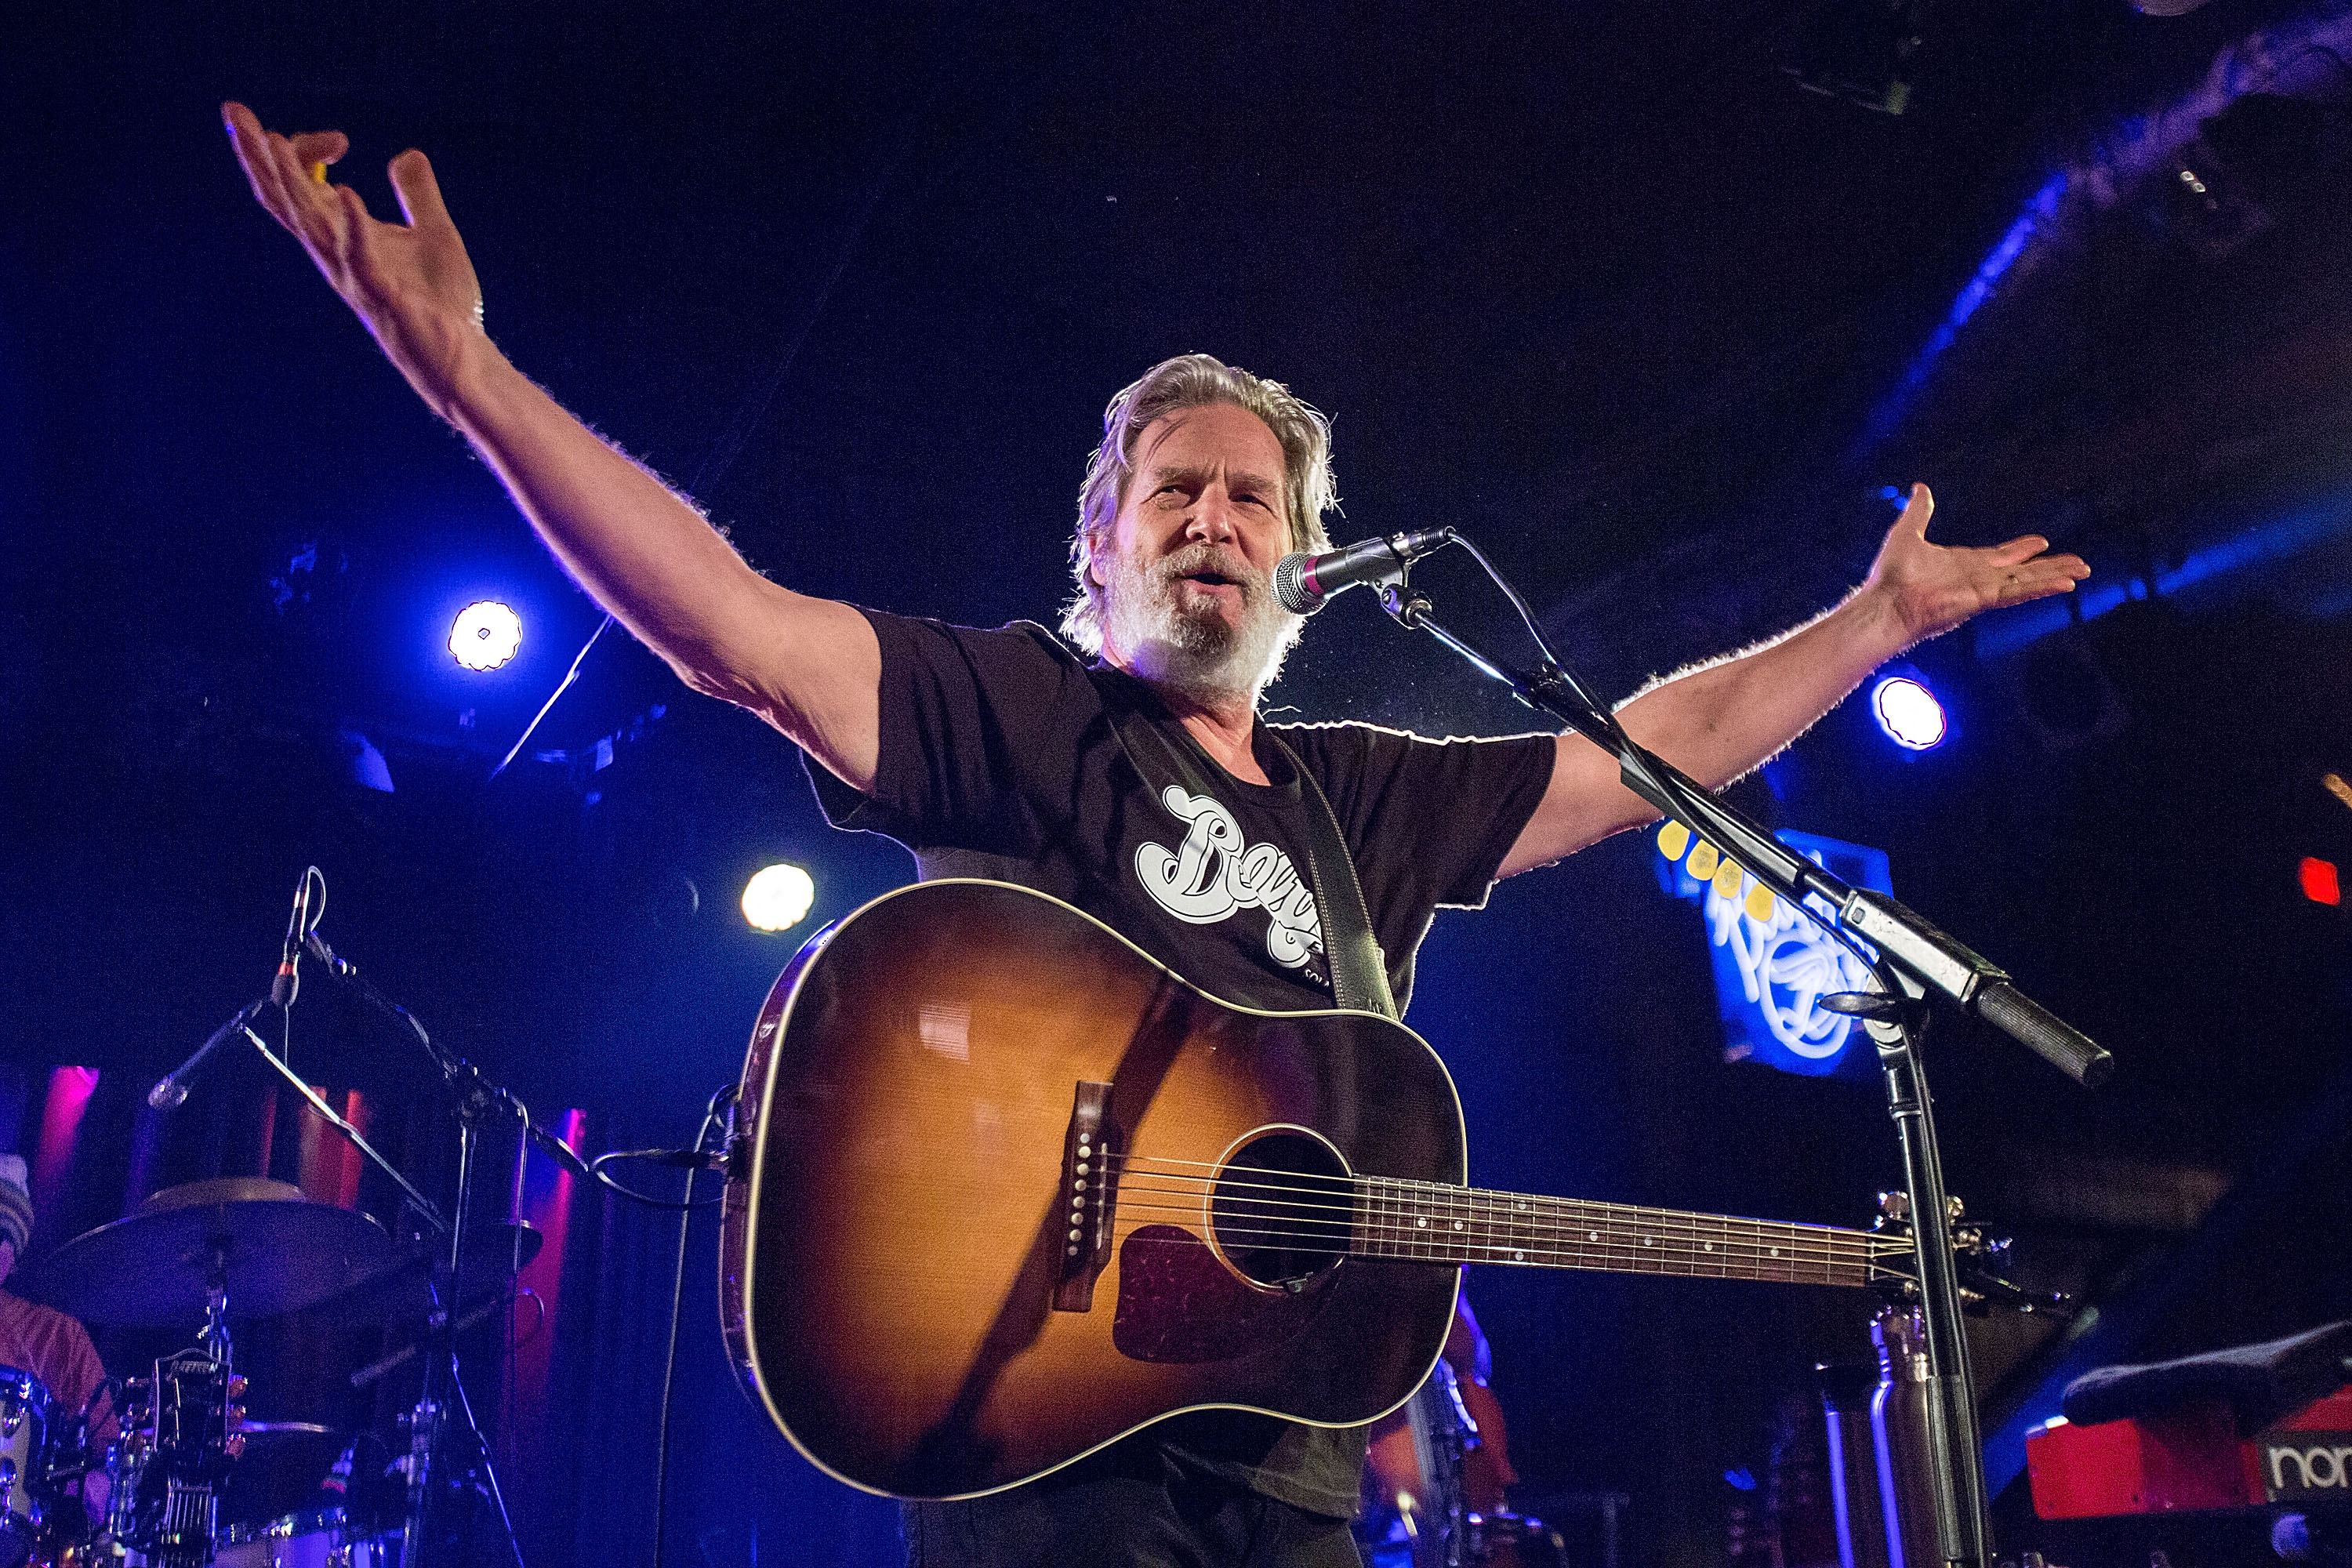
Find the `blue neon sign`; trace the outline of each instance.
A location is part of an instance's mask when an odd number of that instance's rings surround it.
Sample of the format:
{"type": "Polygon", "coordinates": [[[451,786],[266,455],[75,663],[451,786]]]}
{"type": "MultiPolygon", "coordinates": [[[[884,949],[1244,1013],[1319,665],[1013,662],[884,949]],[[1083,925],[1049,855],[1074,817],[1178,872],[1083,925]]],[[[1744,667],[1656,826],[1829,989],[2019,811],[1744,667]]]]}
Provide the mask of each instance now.
{"type": "MultiPolygon", "coordinates": [[[[1868,1049],[1849,1050],[1855,1030],[1854,1019],[1819,1007],[1821,995],[1868,987],[1866,973],[1854,955],[1824,933],[1811,917],[1792,908],[1677,823],[1668,822],[1655,837],[1662,889],[1700,904],[1706,929],[1727,1060],[1747,1060],[1808,1076],[1869,1071],[1874,1058],[1868,1049]]],[[[1884,851],[1783,828],[1775,837],[1851,885],[1892,894],[1889,861],[1884,851]]],[[[1817,898],[1811,904],[1834,925],[1836,916],[1817,898]]]]}

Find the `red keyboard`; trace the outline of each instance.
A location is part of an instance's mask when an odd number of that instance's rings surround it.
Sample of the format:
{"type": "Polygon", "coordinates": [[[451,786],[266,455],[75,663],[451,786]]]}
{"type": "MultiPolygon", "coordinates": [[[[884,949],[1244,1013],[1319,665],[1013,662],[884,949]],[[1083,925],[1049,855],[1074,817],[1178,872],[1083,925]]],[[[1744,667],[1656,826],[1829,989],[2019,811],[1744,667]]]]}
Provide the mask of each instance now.
{"type": "Polygon", "coordinates": [[[2352,1384],[2247,1439],[2240,1437],[2228,1403],[2216,1400],[2188,1405],[2163,1416],[2078,1426],[2055,1417],[2027,1436],[2027,1460],[2033,1506],[2040,1519],[2056,1520],[2261,1506],[2275,1502],[2352,1501],[2352,1384]]]}

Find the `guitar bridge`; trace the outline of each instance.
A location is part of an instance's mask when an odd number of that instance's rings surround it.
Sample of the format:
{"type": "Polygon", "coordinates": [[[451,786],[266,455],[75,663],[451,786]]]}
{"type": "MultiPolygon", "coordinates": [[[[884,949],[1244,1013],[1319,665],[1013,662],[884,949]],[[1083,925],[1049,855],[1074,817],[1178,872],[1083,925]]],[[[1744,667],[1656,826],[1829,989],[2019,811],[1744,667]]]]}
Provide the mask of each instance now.
{"type": "Polygon", "coordinates": [[[1118,1152],[1114,1146],[1118,1131],[1109,1116],[1112,1084],[1082,1080],[1076,1083],[1073,1113],[1066,1134],[1059,1206],[1060,1266],[1053,1306],[1055,1310],[1083,1312],[1090,1310],[1096,1280],[1110,1258],[1117,1187],[1111,1163],[1118,1152]]]}

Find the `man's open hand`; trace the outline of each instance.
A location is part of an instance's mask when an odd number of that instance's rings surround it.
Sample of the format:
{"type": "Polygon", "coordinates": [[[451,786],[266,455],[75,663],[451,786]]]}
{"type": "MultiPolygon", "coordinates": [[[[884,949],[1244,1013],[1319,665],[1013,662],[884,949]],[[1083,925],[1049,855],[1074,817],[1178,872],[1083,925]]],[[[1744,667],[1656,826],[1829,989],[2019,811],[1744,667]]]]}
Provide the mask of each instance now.
{"type": "Polygon", "coordinates": [[[359,314],[398,368],[436,409],[446,409],[459,362],[472,341],[482,339],[479,284],[425,154],[413,149],[392,160],[388,172],[406,222],[392,225],[372,218],[360,196],[349,187],[329,184],[326,171],[348,151],[348,138],[337,131],[286,136],[267,131],[246,106],[233,101],[222,106],[228,134],[257,198],[299,241],[337,293],[359,314]]]}
{"type": "Polygon", "coordinates": [[[2020,604],[2071,590],[2091,572],[2079,555],[2049,553],[2049,540],[2038,535],[2022,536],[1995,546],[1978,548],[1948,547],[1929,542],[1925,536],[1935,504],[1927,485],[1915,483],[1907,504],[1883,542],[1863,593],[1881,595],[1911,644],[1943,634],[1984,610],[2020,604]]]}

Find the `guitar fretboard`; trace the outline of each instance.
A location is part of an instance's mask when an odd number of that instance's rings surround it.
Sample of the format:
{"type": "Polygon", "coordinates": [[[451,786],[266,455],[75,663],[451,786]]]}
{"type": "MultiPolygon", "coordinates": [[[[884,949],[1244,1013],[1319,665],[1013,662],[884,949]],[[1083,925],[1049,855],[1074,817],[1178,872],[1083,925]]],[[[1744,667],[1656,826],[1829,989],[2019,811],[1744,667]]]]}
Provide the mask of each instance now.
{"type": "Polygon", "coordinates": [[[1493,1264],[1852,1286],[1872,1284],[1893,1272],[1879,1260],[1909,1255],[1912,1246],[1905,1239],[1836,1227],[1734,1217],[1371,1177],[1358,1177],[1349,1250],[1357,1256],[1427,1262],[1493,1264]]]}

